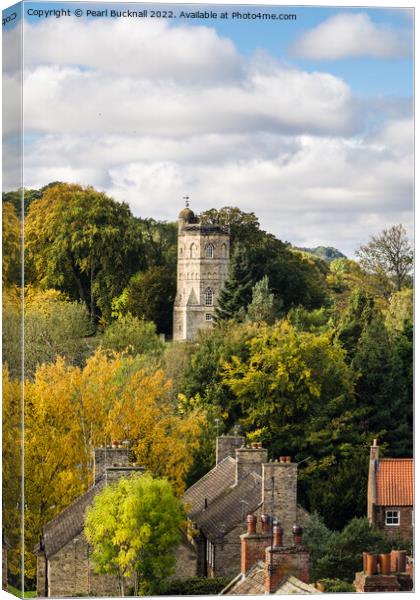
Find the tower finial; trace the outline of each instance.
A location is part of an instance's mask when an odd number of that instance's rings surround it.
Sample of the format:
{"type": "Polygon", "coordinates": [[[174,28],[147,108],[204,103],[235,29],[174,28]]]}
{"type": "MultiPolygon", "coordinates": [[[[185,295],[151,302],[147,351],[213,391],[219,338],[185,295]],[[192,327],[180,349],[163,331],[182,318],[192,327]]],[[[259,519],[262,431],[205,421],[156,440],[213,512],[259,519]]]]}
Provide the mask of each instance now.
{"type": "Polygon", "coordinates": [[[189,201],[190,197],[187,195],[182,198],[185,200],[186,207],[189,208],[189,201]]]}

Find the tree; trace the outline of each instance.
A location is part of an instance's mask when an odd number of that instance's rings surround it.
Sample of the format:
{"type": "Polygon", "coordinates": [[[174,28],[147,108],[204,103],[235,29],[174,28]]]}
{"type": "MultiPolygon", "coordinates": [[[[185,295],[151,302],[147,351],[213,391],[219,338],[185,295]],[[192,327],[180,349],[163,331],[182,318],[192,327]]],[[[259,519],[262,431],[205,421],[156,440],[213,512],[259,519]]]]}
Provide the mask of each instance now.
{"type": "Polygon", "coordinates": [[[252,288],[252,282],[249,263],[246,250],[241,246],[237,245],[231,257],[228,276],[219,294],[218,301],[215,312],[216,320],[221,320],[232,319],[243,320],[245,313],[245,309],[251,300],[252,288]]]}
{"type": "MultiPolygon", "coordinates": [[[[318,580],[325,578],[353,582],[355,573],[362,570],[362,553],[366,551],[375,553],[388,552],[392,549],[393,541],[385,533],[376,528],[365,518],[354,518],[340,531],[330,531],[325,525],[319,515],[315,513],[310,516],[305,526],[303,536],[303,544],[309,551],[311,555],[311,579],[318,580]]],[[[400,549],[406,548],[407,544],[402,544],[400,549]]]]}
{"type": "Polygon", "coordinates": [[[31,203],[25,223],[25,243],[27,259],[27,271],[33,274],[34,281],[42,287],[54,287],[65,292],[73,299],[81,300],[87,305],[92,323],[96,322],[98,311],[106,318],[110,318],[112,298],[120,294],[132,274],[142,265],[142,242],[136,220],[132,216],[127,205],[118,203],[90,187],[84,188],[75,184],[58,184],[45,189],[42,198],[31,203]]]}
{"type": "Polygon", "coordinates": [[[102,345],[105,349],[109,349],[118,352],[127,351],[133,355],[140,354],[146,354],[155,356],[159,356],[162,352],[164,347],[163,343],[156,334],[156,327],[154,323],[142,320],[128,313],[114,321],[106,328],[102,340],[102,345]]]}
{"type": "Polygon", "coordinates": [[[114,314],[124,314],[131,313],[132,316],[137,317],[146,321],[153,321],[158,332],[170,334],[172,330],[172,313],[176,290],[176,271],[163,266],[153,266],[145,271],[137,273],[132,276],[120,297],[114,300],[114,306],[119,309],[114,311],[114,314]]]}
{"type": "Polygon", "coordinates": [[[25,335],[25,349],[24,358],[25,378],[33,378],[38,365],[54,362],[58,356],[64,357],[69,364],[83,366],[87,358],[97,344],[97,340],[92,337],[92,325],[85,305],[80,302],[70,302],[60,299],[60,296],[50,297],[56,290],[48,290],[43,293],[38,294],[35,302],[28,299],[24,317],[25,335]]]}
{"type": "Polygon", "coordinates": [[[3,202],[2,209],[2,278],[3,286],[14,284],[19,285],[21,282],[21,270],[22,262],[21,258],[22,242],[22,236],[21,223],[17,216],[13,205],[9,202],[3,202]]]}
{"type": "Polygon", "coordinates": [[[398,292],[406,284],[408,276],[411,271],[413,263],[413,249],[407,237],[405,228],[400,224],[384,230],[377,236],[373,236],[367,245],[360,247],[356,254],[359,258],[362,265],[368,272],[374,273],[381,277],[387,277],[391,278],[398,292]]]}
{"type": "Polygon", "coordinates": [[[27,507],[25,514],[25,545],[27,556],[25,567],[28,576],[33,577],[36,572],[35,557],[32,552],[43,525],[54,517],[87,488],[93,477],[93,448],[109,443],[111,439],[129,439],[136,460],[155,476],[166,477],[180,496],[185,488],[184,479],[192,463],[194,453],[198,446],[205,417],[201,410],[193,409],[186,413],[180,411],[172,395],[171,384],[157,367],[145,369],[142,357],[117,354],[110,356],[98,349],[87,361],[83,368],[69,365],[61,358],[38,367],[33,381],[25,380],[25,500],[27,507]]]}
{"type": "Polygon", "coordinates": [[[93,550],[92,558],[98,572],[115,574],[119,578],[121,597],[126,595],[126,579],[134,577],[134,595],[153,595],[159,592],[166,578],[172,573],[175,562],[175,548],[179,544],[185,515],[181,502],[174,496],[171,486],[166,480],[153,479],[149,474],[122,479],[118,483],[109,485],[95,497],[92,507],[87,509],[85,523],[85,535],[93,550]]]}
{"type": "Polygon", "coordinates": [[[252,289],[252,300],[247,309],[248,318],[253,321],[260,322],[265,322],[271,325],[274,321],[274,294],[270,293],[268,277],[264,275],[263,279],[256,283],[252,289]]]}
{"type": "Polygon", "coordinates": [[[8,555],[8,569],[9,581],[14,582],[17,587],[21,587],[21,559],[22,549],[21,545],[22,529],[21,525],[22,495],[22,393],[20,381],[10,378],[8,369],[4,367],[2,371],[2,421],[3,425],[2,434],[2,522],[4,532],[11,546],[8,555]]]}

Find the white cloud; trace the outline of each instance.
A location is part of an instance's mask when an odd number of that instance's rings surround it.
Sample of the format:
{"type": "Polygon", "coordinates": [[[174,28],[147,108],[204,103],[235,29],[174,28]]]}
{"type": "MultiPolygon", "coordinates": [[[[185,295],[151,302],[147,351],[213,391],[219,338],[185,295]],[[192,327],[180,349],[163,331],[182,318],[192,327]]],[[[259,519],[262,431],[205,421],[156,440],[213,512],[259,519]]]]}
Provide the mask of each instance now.
{"type": "Polygon", "coordinates": [[[396,58],[407,56],[411,51],[410,39],[405,30],[403,35],[398,31],[387,26],[374,23],[366,13],[340,13],[328,19],[313,29],[306,32],[294,43],[291,49],[293,54],[302,57],[317,60],[333,60],[354,57],[396,58]]]}
{"type": "Polygon", "coordinates": [[[218,82],[201,87],[188,83],[112,75],[100,71],[90,72],[74,67],[38,66],[28,70],[25,75],[25,120],[27,129],[50,132],[78,132],[139,133],[156,136],[186,136],[198,134],[239,132],[245,130],[284,131],[328,133],[346,133],[354,129],[356,121],[351,105],[351,91],[341,79],[324,73],[308,73],[276,66],[268,72],[260,73],[253,68],[248,71],[243,81],[218,82]]]}
{"type": "Polygon", "coordinates": [[[25,24],[25,64],[30,65],[40,64],[62,66],[78,66],[120,76],[132,76],[139,78],[198,82],[239,78],[243,62],[230,39],[220,37],[213,28],[205,27],[170,26],[165,20],[153,19],[99,19],[95,21],[71,19],[49,19],[37,25],[25,24]]]}
{"type": "Polygon", "coordinates": [[[241,57],[231,42],[205,27],[172,28],[159,22],[149,31],[135,28],[137,38],[127,25],[107,25],[105,34],[98,21],[89,23],[63,19],[59,30],[46,23],[35,26],[43,32],[39,48],[35,47],[34,26],[29,27],[28,65],[25,71],[25,123],[28,137],[25,149],[25,186],[40,187],[53,180],[73,181],[99,188],[120,201],[127,201],[136,215],[173,220],[179,211],[184,194],[190,194],[194,210],[234,205],[257,214],[264,228],[299,245],[334,245],[349,254],[373,232],[399,221],[409,225],[412,193],[412,120],[403,117],[407,107],[369,99],[369,108],[356,101],[344,80],[326,73],[312,73],[285,67],[272,57],[260,53],[248,58],[241,57]],[[364,116],[375,109],[375,121],[388,120],[376,133],[364,134],[364,116]],[[181,31],[186,55],[176,49],[181,31]]]}

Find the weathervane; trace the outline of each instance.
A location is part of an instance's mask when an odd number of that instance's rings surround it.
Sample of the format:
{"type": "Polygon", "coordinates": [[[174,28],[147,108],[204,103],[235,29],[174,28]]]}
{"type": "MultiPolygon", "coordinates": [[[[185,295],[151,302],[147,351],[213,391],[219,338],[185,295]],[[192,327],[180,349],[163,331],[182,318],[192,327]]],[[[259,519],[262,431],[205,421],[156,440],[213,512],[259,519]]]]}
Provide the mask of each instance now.
{"type": "Polygon", "coordinates": [[[182,198],[187,202],[185,202],[187,209],[189,206],[189,201],[190,197],[187,195],[182,198]]]}

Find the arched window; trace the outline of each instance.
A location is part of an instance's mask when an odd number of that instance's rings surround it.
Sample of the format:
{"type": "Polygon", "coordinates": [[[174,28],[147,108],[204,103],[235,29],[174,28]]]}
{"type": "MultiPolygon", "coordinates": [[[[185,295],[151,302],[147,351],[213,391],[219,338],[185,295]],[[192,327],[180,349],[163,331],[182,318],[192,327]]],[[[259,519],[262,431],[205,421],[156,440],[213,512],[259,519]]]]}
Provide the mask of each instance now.
{"type": "Polygon", "coordinates": [[[180,256],[182,257],[183,255],[183,248],[184,247],[180,246],[179,251],[180,256]]]}
{"type": "Polygon", "coordinates": [[[208,306],[212,306],[213,304],[213,292],[211,288],[207,288],[205,291],[205,305],[208,306]]]}
{"type": "Polygon", "coordinates": [[[226,258],[227,256],[227,248],[226,244],[222,244],[221,248],[221,252],[222,258],[226,258]]]}
{"type": "Polygon", "coordinates": [[[214,248],[213,244],[208,244],[206,247],[206,257],[209,258],[213,258],[214,256],[214,248]]]}
{"type": "Polygon", "coordinates": [[[195,243],[192,243],[190,247],[190,256],[191,258],[196,257],[197,251],[197,247],[195,243]]]}

